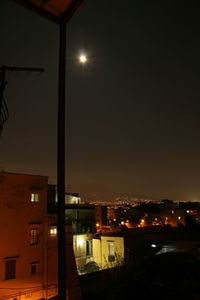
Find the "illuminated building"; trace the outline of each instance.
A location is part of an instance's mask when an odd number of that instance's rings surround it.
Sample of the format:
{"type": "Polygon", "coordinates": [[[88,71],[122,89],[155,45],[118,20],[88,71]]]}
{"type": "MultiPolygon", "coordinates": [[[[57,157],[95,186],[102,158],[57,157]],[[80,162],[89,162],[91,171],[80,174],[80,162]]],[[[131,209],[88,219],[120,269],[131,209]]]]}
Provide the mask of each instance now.
{"type": "MultiPolygon", "coordinates": [[[[56,212],[57,206],[56,187],[52,185],[48,185],[48,177],[44,176],[0,172],[0,231],[2,242],[0,249],[0,299],[17,299],[23,300],[29,298],[33,300],[42,298],[49,299],[57,295],[57,216],[56,212]]],[[[73,193],[65,195],[66,245],[66,251],[68,255],[66,271],[67,275],[67,287],[78,279],[78,273],[83,274],[92,270],[89,267],[96,265],[96,270],[113,267],[120,264],[123,260],[124,256],[124,242],[122,237],[106,237],[100,236],[96,237],[95,210],[94,205],[89,205],[81,204],[79,194],[73,193]]]]}
{"type": "MultiPolygon", "coordinates": [[[[123,237],[112,237],[112,239],[108,238],[105,236],[100,236],[96,237],[96,231],[98,232],[99,227],[103,232],[104,224],[107,224],[107,208],[104,206],[96,206],[92,204],[82,204],[78,193],[67,193],[65,196],[65,213],[66,223],[72,224],[73,240],[73,247],[75,255],[77,269],[80,275],[81,274],[85,273],[87,269],[87,265],[93,262],[99,270],[120,265],[124,258],[124,241],[123,237]],[[110,245],[110,240],[112,240],[114,256],[112,264],[110,264],[108,252],[110,245]]],[[[56,186],[51,186],[49,190],[49,217],[51,214],[51,223],[48,223],[52,229],[52,233],[54,234],[53,227],[51,226],[56,226],[56,186]]]]}
{"type": "Polygon", "coordinates": [[[47,253],[44,248],[47,242],[47,216],[46,212],[47,202],[47,193],[48,177],[37,175],[30,175],[0,172],[0,203],[1,207],[0,214],[0,234],[3,242],[0,248],[0,298],[17,298],[21,292],[21,298],[25,298],[29,297],[34,299],[44,297],[47,289],[47,276],[46,272],[47,266],[47,253]],[[32,292],[30,291],[30,287],[32,287],[32,292]]]}

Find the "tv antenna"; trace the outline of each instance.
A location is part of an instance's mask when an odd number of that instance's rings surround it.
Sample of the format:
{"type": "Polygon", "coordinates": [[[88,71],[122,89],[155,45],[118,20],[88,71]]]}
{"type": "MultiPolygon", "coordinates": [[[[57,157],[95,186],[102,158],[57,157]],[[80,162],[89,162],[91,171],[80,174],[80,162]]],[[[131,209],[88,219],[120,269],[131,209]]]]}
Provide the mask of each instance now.
{"type": "Polygon", "coordinates": [[[9,72],[26,72],[30,73],[31,72],[35,72],[40,74],[45,71],[44,70],[43,68],[37,68],[21,67],[7,66],[4,65],[0,66],[0,135],[1,133],[4,125],[7,120],[8,120],[9,116],[9,111],[7,106],[6,101],[4,94],[5,89],[7,84],[6,77],[6,73],[9,72]]]}

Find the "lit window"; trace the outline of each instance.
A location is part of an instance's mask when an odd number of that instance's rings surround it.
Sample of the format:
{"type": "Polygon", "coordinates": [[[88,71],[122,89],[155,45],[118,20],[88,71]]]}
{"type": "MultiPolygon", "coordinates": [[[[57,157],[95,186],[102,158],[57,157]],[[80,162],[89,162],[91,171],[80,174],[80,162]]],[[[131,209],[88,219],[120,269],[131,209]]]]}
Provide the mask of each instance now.
{"type": "Polygon", "coordinates": [[[83,235],[77,235],[76,238],[76,249],[77,257],[82,257],[86,255],[86,243],[85,236],[83,235]]]}
{"type": "Polygon", "coordinates": [[[53,236],[57,235],[57,228],[55,227],[51,227],[50,230],[50,235],[53,236]]]}
{"type": "Polygon", "coordinates": [[[82,237],[77,237],[77,244],[80,248],[81,247],[84,245],[84,238],[82,237]]]}
{"type": "Polygon", "coordinates": [[[37,193],[31,193],[31,202],[38,203],[39,201],[39,194],[37,193]]]}
{"type": "Polygon", "coordinates": [[[35,245],[39,244],[39,230],[36,228],[32,228],[30,231],[30,243],[31,245],[35,245]]]}

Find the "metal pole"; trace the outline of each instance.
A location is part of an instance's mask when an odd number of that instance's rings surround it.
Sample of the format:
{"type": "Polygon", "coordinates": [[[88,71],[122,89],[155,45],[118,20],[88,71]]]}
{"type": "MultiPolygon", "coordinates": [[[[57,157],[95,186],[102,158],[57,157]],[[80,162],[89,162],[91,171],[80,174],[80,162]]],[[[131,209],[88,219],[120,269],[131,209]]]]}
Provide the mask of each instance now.
{"type": "Polygon", "coordinates": [[[1,113],[1,109],[3,101],[3,93],[5,86],[5,69],[3,66],[1,69],[0,67],[1,72],[0,85],[0,111],[1,113]]]}
{"type": "Polygon", "coordinates": [[[58,205],[57,216],[58,252],[58,300],[66,300],[66,270],[65,241],[65,79],[66,57],[66,25],[64,22],[59,25],[59,67],[58,90],[58,121],[57,154],[57,185],[58,205]]]}
{"type": "Polygon", "coordinates": [[[4,65],[0,67],[0,70],[8,71],[27,72],[36,72],[40,73],[44,72],[44,68],[36,68],[30,67],[32,68],[28,67],[22,67],[6,66],[4,65]]]}

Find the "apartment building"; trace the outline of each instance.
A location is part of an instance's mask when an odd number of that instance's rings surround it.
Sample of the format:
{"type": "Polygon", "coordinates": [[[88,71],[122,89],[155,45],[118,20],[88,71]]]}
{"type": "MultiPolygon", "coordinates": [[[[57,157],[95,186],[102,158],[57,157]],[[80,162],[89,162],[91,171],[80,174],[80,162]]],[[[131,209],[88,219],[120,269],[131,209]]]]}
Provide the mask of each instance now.
{"type": "Polygon", "coordinates": [[[8,297],[18,299],[18,294],[21,293],[21,296],[28,297],[30,286],[33,292],[40,298],[44,297],[44,287],[47,283],[45,282],[46,278],[46,253],[44,250],[46,246],[47,230],[47,216],[46,212],[47,202],[47,195],[48,177],[37,175],[30,175],[2,172],[0,172],[0,234],[2,239],[2,243],[0,249],[0,299],[8,297]]]}
{"type": "MultiPolygon", "coordinates": [[[[0,172],[0,233],[3,241],[0,248],[0,299],[24,300],[28,298],[32,300],[44,298],[49,299],[57,295],[57,196],[55,185],[48,185],[48,177],[46,176],[0,172]]],[[[79,280],[78,275],[85,274],[92,269],[87,267],[94,263],[96,268],[91,270],[95,271],[113,267],[120,263],[117,259],[120,250],[120,257],[124,258],[124,245],[122,237],[117,239],[113,237],[108,238],[96,235],[95,206],[82,204],[78,193],[65,194],[66,246],[67,263],[66,267],[67,279],[66,285],[67,289],[67,294],[74,294],[70,299],[76,299],[76,293],[79,287],[79,280]],[[102,262],[106,259],[109,263],[106,265],[102,262]],[[75,290],[67,288],[73,286],[75,290]]]]}

